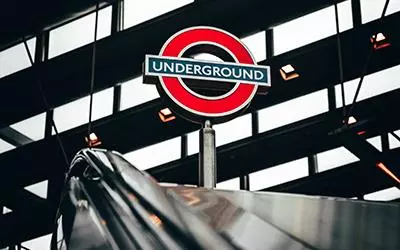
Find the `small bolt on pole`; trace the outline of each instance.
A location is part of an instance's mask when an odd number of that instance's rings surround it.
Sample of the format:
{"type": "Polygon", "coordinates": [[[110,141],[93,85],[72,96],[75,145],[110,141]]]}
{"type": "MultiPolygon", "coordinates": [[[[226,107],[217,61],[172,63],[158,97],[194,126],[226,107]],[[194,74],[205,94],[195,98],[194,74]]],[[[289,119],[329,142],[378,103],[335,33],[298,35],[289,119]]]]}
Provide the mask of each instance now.
{"type": "Polygon", "coordinates": [[[215,135],[215,131],[212,127],[211,120],[206,120],[199,134],[200,138],[199,143],[200,141],[199,164],[199,186],[207,188],[215,188],[216,186],[217,175],[216,166],[216,152],[215,135]]]}

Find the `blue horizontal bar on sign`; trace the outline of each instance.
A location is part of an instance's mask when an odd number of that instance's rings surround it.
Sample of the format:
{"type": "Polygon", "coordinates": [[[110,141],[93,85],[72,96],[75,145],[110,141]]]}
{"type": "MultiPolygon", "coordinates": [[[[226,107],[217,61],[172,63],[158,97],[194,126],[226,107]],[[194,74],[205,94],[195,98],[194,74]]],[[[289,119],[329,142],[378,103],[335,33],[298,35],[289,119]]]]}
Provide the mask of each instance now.
{"type": "Polygon", "coordinates": [[[223,81],[236,83],[237,82],[266,86],[270,86],[270,68],[268,66],[234,63],[226,63],[198,60],[185,58],[169,57],[146,55],[145,64],[145,76],[165,76],[178,77],[201,80],[223,81]]]}

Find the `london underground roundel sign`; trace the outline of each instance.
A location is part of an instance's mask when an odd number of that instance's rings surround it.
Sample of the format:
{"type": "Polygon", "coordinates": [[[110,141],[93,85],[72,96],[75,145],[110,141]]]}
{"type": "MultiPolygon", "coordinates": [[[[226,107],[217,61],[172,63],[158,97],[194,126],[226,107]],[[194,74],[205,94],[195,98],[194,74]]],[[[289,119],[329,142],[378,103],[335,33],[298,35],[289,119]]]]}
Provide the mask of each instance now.
{"type": "Polygon", "coordinates": [[[235,36],[218,28],[201,26],[188,28],[178,32],[168,39],[162,48],[158,56],[146,55],[144,66],[145,81],[151,78],[158,80],[158,89],[161,95],[172,101],[173,109],[178,108],[180,113],[185,117],[196,122],[201,122],[207,119],[217,122],[225,121],[232,118],[247,107],[256,93],[259,86],[270,87],[270,70],[268,66],[259,66],[246,46],[235,36]],[[234,62],[226,62],[206,61],[183,57],[184,53],[195,46],[201,51],[202,46],[215,48],[223,51],[232,58],[234,62]],[[196,92],[184,82],[190,79],[218,84],[227,82],[233,85],[225,94],[209,96],[196,92]]]}

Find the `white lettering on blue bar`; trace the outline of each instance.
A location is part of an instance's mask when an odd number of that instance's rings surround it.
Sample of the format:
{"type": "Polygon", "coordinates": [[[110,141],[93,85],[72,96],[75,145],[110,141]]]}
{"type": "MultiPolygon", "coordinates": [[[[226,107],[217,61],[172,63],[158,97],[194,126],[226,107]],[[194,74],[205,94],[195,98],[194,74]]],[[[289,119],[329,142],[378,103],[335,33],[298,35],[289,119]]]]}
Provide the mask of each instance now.
{"type": "Polygon", "coordinates": [[[151,76],[171,76],[203,80],[209,80],[231,82],[235,83],[239,82],[251,84],[270,86],[270,70],[269,66],[233,63],[225,63],[197,60],[187,58],[167,57],[148,55],[147,54],[145,62],[145,74],[151,76]]]}

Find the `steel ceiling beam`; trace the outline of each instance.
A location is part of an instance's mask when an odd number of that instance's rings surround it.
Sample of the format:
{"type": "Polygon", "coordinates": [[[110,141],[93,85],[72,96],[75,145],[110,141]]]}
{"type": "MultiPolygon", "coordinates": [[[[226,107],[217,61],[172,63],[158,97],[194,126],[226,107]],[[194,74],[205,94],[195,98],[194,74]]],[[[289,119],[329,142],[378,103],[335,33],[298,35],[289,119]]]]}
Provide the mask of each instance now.
{"type": "MultiPolygon", "coordinates": [[[[303,194],[310,195],[319,195],[350,198],[362,196],[366,194],[393,187],[393,183],[380,169],[366,165],[362,160],[357,162],[342,166],[307,177],[302,178],[292,181],[264,189],[259,191],[265,191],[282,192],[303,194]]],[[[398,159],[400,156],[400,149],[393,149],[389,151],[387,156],[392,159],[398,159]]]]}
{"type": "Polygon", "coordinates": [[[381,167],[380,171],[382,171],[388,179],[391,182],[398,187],[400,187],[400,170],[398,167],[398,161],[391,161],[386,157],[384,152],[379,151],[362,137],[354,133],[343,133],[341,136],[341,140],[346,148],[361,160],[363,164],[373,168],[381,167]]]}
{"type": "MultiPolygon", "coordinates": [[[[2,7],[0,10],[0,22],[3,24],[0,29],[1,36],[0,39],[0,50],[2,50],[17,43],[22,42],[22,37],[32,37],[45,30],[53,28],[87,14],[93,12],[96,4],[97,0],[80,0],[58,1],[47,0],[37,1],[22,0],[20,1],[2,1],[2,7]]],[[[103,7],[108,5],[115,0],[100,0],[100,6],[103,7]]]]}
{"type": "MultiPolygon", "coordinates": [[[[291,8],[287,8],[287,3],[277,1],[273,9],[264,1],[227,1],[209,1],[200,5],[196,3],[140,25],[118,33],[116,35],[99,40],[97,44],[95,93],[140,75],[145,54],[157,54],[167,38],[180,29],[196,25],[210,25],[223,28],[241,37],[283,21],[285,16],[294,17],[302,14],[318,3],[331,1],[324,1],[310,0],[306,2],[295,2],[291,8]],[[229,6],[222,16],[219,10],[229,6]],[[237,19],[238,15],[249,17],[244,19],[237,19]]],[[[3,89],[0,93],[0,105],[7,105],[7,112],[0,110],[0,116],[5,124],[11,124],[45,111],[45,107],[42,103],[34,79],[40,78],[51,108],[59,106],[89,94],[88,86],[90,77],[91,44],[52,59],[40,65],[29,68],[0,79],[0,85],[3,89]],[[24,92],[19,91],[24,88],[24,92]]],[[[371,22],[355,30],[343,32],[343,43],[347,43],[348,47],[343,46],[343,51],[348,50],[353,57],[343,58],[347,63],[344,68],[354,69],[358,72],[357,61],[362,60],[370,45],[369,40],[372,30],[379,26],[380,29],[395,29],[395,24],[400,21],[400,16],[395,14],[385,18],[383,24],[371,22]]],[[[321,47],[319,53],[306,62],[316,62],[303,67],[305,71],[309,70],[313,74],[303,74],[304,78],[297,83],[309,80],[326,80],[333,77],[333,82],[337,82],[333,65],[337,57],[335,53],[330,51],[330,46],[334,46],[336,39],[332,39],[321,43],[328,46],[325,53],[321,47]]],[[[272,79],[275,84],[285,84],[277,71],[282,65],[275,65],[276,73],[272,75],[272,79]]],[[[280,58],[292,59],[293,53],[283,54],[280,58]]],[[[318,49],[318,45],[313,44],[302,50],[318,49]]],[[[394,44],[400,35],[393,30],[393,39],[394,44]]],[[[347,72],[345,78],[350,79],[354,73],[347,72]]],[[[379,53],[394,57],[393,53],[383,52],[379,53]]],[[[272,64],[278,59],[270,59],[267,64],[272,64]]],[[[396,50],[395,45],[385,51],[396,50]]],[[[304,60],[299,65],[305,64],[304,60]]],[[[370,72],[375,72],[372,67],[370,72]]]]}
{"type": "Polygon", "coordinates": [[[0,129],[0,139],[1,139],[17,147],[33,142],[34,140],[14,129],[10,127],[6,127],[2,129],[0,129]]]}
{"type": "MultiPolygon", "coordinates": [[[[341,146],[340,133],[333,132],[337,129],[341,127],[342,115],[341,110],[336,110],[300,121],[235,142],[218,148],[218,182],[220,182],[270,167],[294,160],[341,146]]],[[[348,131],[355,133],[362,130],[367,130],[367,138],[397,129],[400,125],[400,120],[393,120],[392,113],[390,108],[398,102],[397,99],[400,95],[400,89],[389,93],[366,100],[359,103],[355,115],[360,122],[350,127],[348,131]]],[[[197,184],[197,155],[193,155],[183,159],[178,160],[147,170],[152,175],[160,181],[187,184],[197,184]]]]}
{"type": "MultiPolygon", "coordinates": [[[[287,53],[271,58],[268,62],[272,67],[277,69],[285,63],[290,62],[295,64],[301,72],[302,77],[288,82],[283,82],[276,71],[272,76],[275,80],[275,86],[268,95],[255,98],[248,112],[271,106],[298,96],[331,86],[334,86],[337,80],[337,76],[332,65],[337,65],[334,61],[336,57],[335,37],[330,37],[287,53]],[[319,62],[314,64],[308,62],[319,62]],[[327,61],[326,58],[333,58],[327,61]]],[[[165,107],[162,100],[158,99],[99,120],[94,123],[94,131],[103,141],[103,146],[124,152],[123,153],[185,134],[198,129],[197,125],[189,123],[179,118],[169,124],[161,123],[156,115],[160,109],[165,107]],[[142,129],[142,124],[146,124],[146,130],[142,129]]],[[[62,155],[53,136],[37,142],[32,143],[0,155],[0,163],[4,166],[18,166],[14,169],[22,170],[15,172],[11,171],[5,182],[12,180],[9,185],[28,185],[45,179],[53,174],[60,174],[60,169],[53,166],[63,166],[62,155]],[[30,167],[35,164],[35,168],[30,167]]],[[[345,68],[345,80],[349,80],[358,76],[362,72],[358,65],[363,61],[362,52],[369,49],[369,36],[377,26],[372,22],[356,30],[343,34],[343,53],[347,57],[343,60],[350,63],[345,68]]],[[[369,73],[375,72],[400,63],[400,58],[396,55],[400,54],[400,46],[396,46],[400,40],[400,34],[395,35],[397,18],[400,22],[400,14],[393,14],[385,19],[384,25],[379,27],[381,31],[393,34],[392,46],[379,51],[369,67],[369,73]]],[[[84,138],[87,125],[84,125],[61,134],[69,157],[73,156],[80,148],[85,147],[84,138]]],[[[282,141],[291,140],[290,137],[282,137],[282,141]]],[[[21,108],[26,108],[26,105],[20,105],[21,108]]],[[[8,116],[14,113],[7,111],[8,116]]],[[[223,178],[229,179],[229,174],[223,178]]],[[[189,180],[193,179],[189,176],[189,180]]]]}

